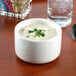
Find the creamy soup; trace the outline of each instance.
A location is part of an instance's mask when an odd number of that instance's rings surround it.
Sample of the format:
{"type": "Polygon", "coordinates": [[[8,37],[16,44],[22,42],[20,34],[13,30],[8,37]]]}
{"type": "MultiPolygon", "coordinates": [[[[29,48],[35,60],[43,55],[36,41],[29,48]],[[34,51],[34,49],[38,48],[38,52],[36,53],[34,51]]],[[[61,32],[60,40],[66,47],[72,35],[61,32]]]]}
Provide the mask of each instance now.
{"type": "Polygon", "coordinates": [[[56,29],[46,24],[42,23],[33,23],[31,24],[23,27],[19,30],[19,34],[24,38],[30,39],[33,40],[47,40],[52,38],[56,36],[57,34],[56,29]]]}

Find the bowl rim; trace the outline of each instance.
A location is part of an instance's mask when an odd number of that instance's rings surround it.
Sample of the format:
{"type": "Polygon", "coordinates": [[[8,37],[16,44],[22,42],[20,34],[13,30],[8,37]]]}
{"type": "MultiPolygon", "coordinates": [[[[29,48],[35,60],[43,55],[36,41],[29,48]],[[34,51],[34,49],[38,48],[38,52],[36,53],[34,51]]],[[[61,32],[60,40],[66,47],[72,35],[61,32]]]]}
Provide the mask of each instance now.
{"type": "MultiPolygon", "coordinates": [[[[60,33],[61,35],[62,34],[62,30],[60,26],[56,23],[54,21],[43,18],[33,18],[25,20],[24,20],[20,22],[15,26],[14,33],[15,34],[21,39],[24,40],[31,42],[47,42],[55,40],[57,37],[57,36],[59,36],[60,33]],[[58,34],[58,32],[57,33],[58,35],[56,35],[56,36],[50,39],[42,40],[34,40],[22,37],[19,33],[19,30],[17,30],[20,25],[21,27],[22,23],[24,23],[29,22],[35,20],[33,21],[38,20],[46,21],[48,24],[53,23],[54,25],[54,27],[58,27],[59,31],[61,32],[58,34]]],[[[27,23],[26,27],[28,25],[27,23]]],[[[55,30],[58,31],[57,29],[55,30]]]]}

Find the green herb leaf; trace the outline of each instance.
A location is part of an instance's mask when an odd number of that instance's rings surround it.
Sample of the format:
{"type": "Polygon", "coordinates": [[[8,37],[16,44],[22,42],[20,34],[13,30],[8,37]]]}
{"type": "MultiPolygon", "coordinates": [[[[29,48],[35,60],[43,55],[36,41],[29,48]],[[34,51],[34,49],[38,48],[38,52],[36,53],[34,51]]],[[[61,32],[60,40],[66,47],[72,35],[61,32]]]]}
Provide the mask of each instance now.
{"type": "Polygon", "coordinates": [[[28,33],[33,33],[34,31],[29,30],[28,33]]]}
{"type": "Polygon", "coordinates": [[[34,33],[36,34],[32,36],[37,37],[44,37],[45,36],[44,32],[46,31],[44,30],[39,29],[39,31],[36,27],[34,30],[29,30],[28,33],[34,33]]]}
{"type": "Polygon", "coordinates": [[[44,37],[46,35],[43,33],[41,33],[41,36],[44,37]]]}
{"type": "Polygon", "coordinates": [[[36,37],[40,37],[40,33],[38,32],[36,32],[35,35],[36,37]]]}
{"type": "Polygon", "coordinates": [[[37,31],[36,27],[34,30],[35,31],[37,31]]]}

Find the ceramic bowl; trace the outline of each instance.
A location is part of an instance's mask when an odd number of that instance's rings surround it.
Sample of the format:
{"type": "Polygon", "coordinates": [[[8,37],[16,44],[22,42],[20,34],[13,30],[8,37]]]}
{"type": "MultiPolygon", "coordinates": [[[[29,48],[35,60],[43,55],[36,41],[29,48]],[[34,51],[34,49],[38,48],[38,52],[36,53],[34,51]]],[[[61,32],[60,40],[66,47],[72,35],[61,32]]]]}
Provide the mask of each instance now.
{"type": "Polygon", "coordinates": [[[60,26],[54,22],[52,21],[46,20],[48,19],[37,18],[33,18],[31,19],[30,19],[22,21],[16,25],[14,33],[15,33],[15,51],[17,56],[22,60],[29,63],[40,64],[47,63],[52,61],[56,59],[60,54],[61,50],[61,46],[62,34],[62,30],[60,26]],[[23,26],[28,26],[29,23],[30,25],[33,21],[33,23],[36,22],[34,23],[38,22],[36,23],[40,22],[41,21],[44,23],[51,24],[53,28],[55,28],[57,32],[57,35],[54,37],[48,40],[29,40],[25,38],[24,38],[21,36],[20,36],[19,32],[20,28],[25,27],[23,26]]]}

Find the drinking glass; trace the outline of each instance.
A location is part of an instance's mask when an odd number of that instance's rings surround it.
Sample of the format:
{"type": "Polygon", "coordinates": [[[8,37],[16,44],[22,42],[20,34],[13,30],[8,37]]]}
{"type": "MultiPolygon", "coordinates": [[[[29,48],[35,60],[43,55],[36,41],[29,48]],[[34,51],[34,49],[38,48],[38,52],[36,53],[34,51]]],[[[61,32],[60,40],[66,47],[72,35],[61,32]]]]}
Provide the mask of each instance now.
{"type": "Polygon", "coordinates": [[[47,11],[48,19],[51,20],[55,21],[57,23],[62,27],[64,27],[70,25],[72,21],[72,17],[73,7],[73,0],[48,0],[47,3],[47,11]]]}
{"type": "Polygon", "coordinates": [[[32,0],[0,0],[0,15],[5,15],[6,16],[19,18],[24,19],[27,15],[27,13],[28,15],[31,10],[31,4],[32,0]]]}

